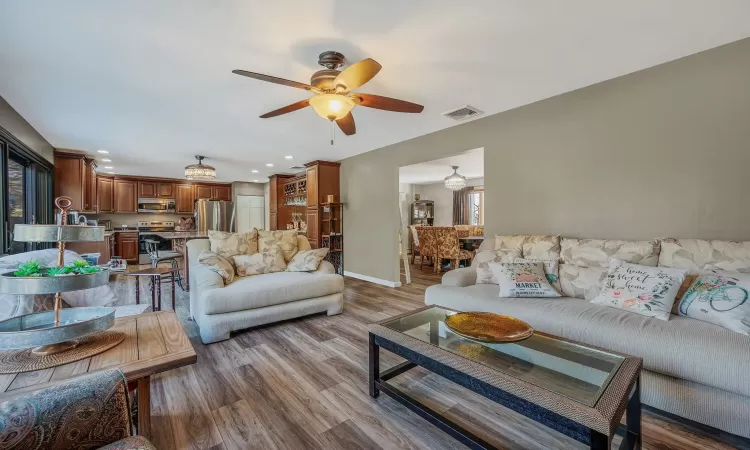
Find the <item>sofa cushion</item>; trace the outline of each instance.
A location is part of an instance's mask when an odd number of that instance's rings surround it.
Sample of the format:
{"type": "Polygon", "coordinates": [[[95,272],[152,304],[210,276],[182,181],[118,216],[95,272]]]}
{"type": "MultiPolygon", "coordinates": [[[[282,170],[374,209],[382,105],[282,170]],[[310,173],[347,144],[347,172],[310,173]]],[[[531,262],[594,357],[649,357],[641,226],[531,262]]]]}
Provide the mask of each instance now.
{"type": "Polygon", "coordinates": [[[699,275],[706,269],[715,268],[728,271],[750,273],[750,241],[731,241],[688,239],[670,239],[662,239],[658,265],[660,266],[686,269],[690,275],[699,275]]]}
{"type": "Polygon", "coordinates": [[[682,316],[672,316],[668,322],[625,311],[598,305],[574,298],[498,298],[499,286],[486,284],[466,287],[437,285],[427,288],[424,303],[438,305],[461,311],[487,311],[513,316],[527,322],[536,330],[611,350],[643,358],[645,369],[703,384],[750,397],[750,380],[746,370],[750,365],[750,337],[704,322],[682,316]]]}
{"type": "Polygon", "coordinates": [[[235,272],[234,263],[230,259],[208,250],[203,250],[198,257],[197,263],[205,265],[205,267],[221,276],[225,284],[229,284],[234,280],[235,272]]]}
{"type": "Polygon", "coordinates": [[[287,266],[286,270],[292,272],[308,272],[317,270],[321,262],[329,253],[329,248],[318,248],[320,249],[315,249],[300,251],[296,253],[287,266]]]}
{"type": "Polygon", "coordinates": [[[688,290],[679,304],[679,314],[718,325],[745,335],[750,335],[750,302],[748,302],[748,292],[750,292],[750,274],[742,274],[738,272],[731,272],[712,269],[706,274],[700,276],[688,290]]]}
{"type": "Polygon", "coordinates": [[[563,238],[561,244],[562,251],[561,255],[563,263],[575,265],[581,267],[608,267],[610,262],[614,258],[630,263],[651,266],[656,266],[659,258],[660,251],[659,240],[639,241],[609,240],[563,238]]]}
{"type": "Polygon", "coordinates": [[[549,259],[559,260],[561,251],[560,239],[560,235],[531,235],[526,237],[522,245],[522,256],[526,259],[530,259],[551,260],[549,259]]]}
{"type": "Polygon", "coordinates": [[[602,284],[608,272],[608,267],[582,267],[572,264],[559,264],[559,276],[562,295],[582,299],[591,300],[597,296],[601,289],[602,284]]]}
{"type": "Polygon", "coordinates": [[[205,314],[218,314],[253,309],[305,299],[319,297],[336,293],[342,292],[344,287],[343,277],[335,275],[300,272],[278,272],[241,278],[226,287],[208,290],[204,292],[200,300],[202,304],[202,309],[205,314]]]}
{"type": "Polygon", "coordinates": [[[272,247],[268,250],[250,255],[237,255],[232,257],[237,270],[237,275],[241,277],[273,273],[284,271],[287,267],[283,253],[280,247],[272,247]]]}
{"type": "Polygon", "coordinates": [[[254,228],[251,232],[243,233],[242,234],[212,230],[207,231],[210,244],[210,251],[229,259],[233,256],[243,254],[253,254],[258,252],[258,230],[254,228]]]}
{"type": "Polygon", "coordinates": [[[530,262],[495,263],[490,263],[490,267],[493,273],[497,277],[500,290],[499,297],[560,297],[560,294],[550,285],[544,270],[544,264],[541,262],[530,262]]]}
{"type": "Polygon", "coordinates": [[[480,250],[474,257],[472,266],[476,269],[476,284],[498,284],[498,279],[492,271],[489,264],[491,263],[512,262],[521,256],[520,250],[480,250]]]}
{"type": "Polygon", "coordinates": [[[285,262],[289,262],[294,255],[298,250],[298,234],[297,230],[283,230],[267,231],[258,231],[258,251],[263,252],[267,252],[273,248],[278,246],[282,250],[285,262]]]}

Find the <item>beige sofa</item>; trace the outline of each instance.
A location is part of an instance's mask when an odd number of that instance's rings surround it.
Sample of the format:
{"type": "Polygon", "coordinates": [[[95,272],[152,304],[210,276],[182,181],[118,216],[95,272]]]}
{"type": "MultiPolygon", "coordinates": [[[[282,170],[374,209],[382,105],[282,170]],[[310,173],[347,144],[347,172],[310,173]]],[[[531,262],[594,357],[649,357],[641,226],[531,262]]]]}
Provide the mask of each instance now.
{"type": "MultiPolygon", "coordinates": [[[[746,438],[750,437],[750,337],[712,324],[672,314],[668,322],[617,309],[590,303],[586,300],[595,297],[606,274],[609,260],[615,258],[639,264],[687,269],[693,275],[710,266],[732,271],[750,272],[750,242],[709,241],[693,239],[641,241],[612,241],[529,237],[521,250],[524,257],[554,257],[560,259],[560,278],[564,298],[499,298],[499,286],[491,284],[476,284],[476,266],[454,270],[445,274],[440,285],[431,286],[426,290],[425,303],[465,311],[489,311],[518,317],[540,331],[643,358],[642,400],[645,405],[746,438]]],[[[493,249],[494,239],[486,239],[479,251],[493,249]]]]}
{"type": "MultiPolygon", "coordinates": [[[[332,315],[341,313],[343,309],[343,296],[344,282],[343,277],[335,273],[334,266],[323,260],[315,272],[281,272],[237,278],[227,286],[218,274],[196,261],[201,252],[211,247],[208,238],[187,241],[190,279],[190,315],[199,326],[201,339],[206,344],[228,339],[233,331],[322,312],[332,315]]],[[[306,237],[298,235],[298,250],[309,250],[310,245],[306,237]]]]}

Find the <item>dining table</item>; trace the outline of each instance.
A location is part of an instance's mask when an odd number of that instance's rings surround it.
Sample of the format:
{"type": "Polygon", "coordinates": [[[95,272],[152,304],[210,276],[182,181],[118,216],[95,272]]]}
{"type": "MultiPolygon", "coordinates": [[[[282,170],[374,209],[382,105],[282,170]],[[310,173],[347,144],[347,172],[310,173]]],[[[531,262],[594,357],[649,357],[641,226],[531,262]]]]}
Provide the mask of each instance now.
{"type": "Polygon", "coordinates": [[[465,236],[458,238],[460,242],[464,249],[472,250],[479,247],[484,240],[484,236],[465,236]]]}

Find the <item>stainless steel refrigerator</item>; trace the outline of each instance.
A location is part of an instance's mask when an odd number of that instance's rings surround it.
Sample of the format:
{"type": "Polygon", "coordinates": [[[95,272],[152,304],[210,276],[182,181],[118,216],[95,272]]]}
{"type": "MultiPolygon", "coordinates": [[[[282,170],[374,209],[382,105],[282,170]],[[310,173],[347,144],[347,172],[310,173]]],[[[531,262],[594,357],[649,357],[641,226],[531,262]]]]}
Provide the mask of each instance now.
{"type": "Polygon", "coordinates": [[[219,201],[200,199],[195,202],[194,218],[196,231],[203,232],[210,230],[234,232],[236,228],[234,212],[234,203],[230,201],[219,201]]]}

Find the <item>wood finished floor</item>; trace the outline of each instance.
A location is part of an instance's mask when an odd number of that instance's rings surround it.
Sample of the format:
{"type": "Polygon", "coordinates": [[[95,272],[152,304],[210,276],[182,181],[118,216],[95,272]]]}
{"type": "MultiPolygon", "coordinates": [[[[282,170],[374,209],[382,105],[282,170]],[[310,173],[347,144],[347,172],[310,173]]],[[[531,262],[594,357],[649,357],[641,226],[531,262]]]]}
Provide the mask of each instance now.
{"type": "MultiPolygon", "coordinates": [[[[161,374],[152,380],[152,440],[158,449],[460,449],[467,448],[383,394],[376,401],[367,394],[367,324],[423,306],[424,288],[440,282],[439,276],[412,266],[412,285],[394,289],[350,278],[346,278],[344,314],[331,317],[319,315],[236,333],[230,340],[208,345],[201,344],[195,323],[187,320],[189,297],[183,292],[178,297],[177,312],[199,356],[196,364],[161,374]]],[[[391,381],[500,448],[515,449],[573,449],[586,447],[424,370],[417,368],[391,381]]],[[[691,434],[681,427],[643,413],[644,449],[727,449],[731,447],[691,434]]],[[[402,360],[384,351],[380,364],[384,370],[402,360]]]]}

